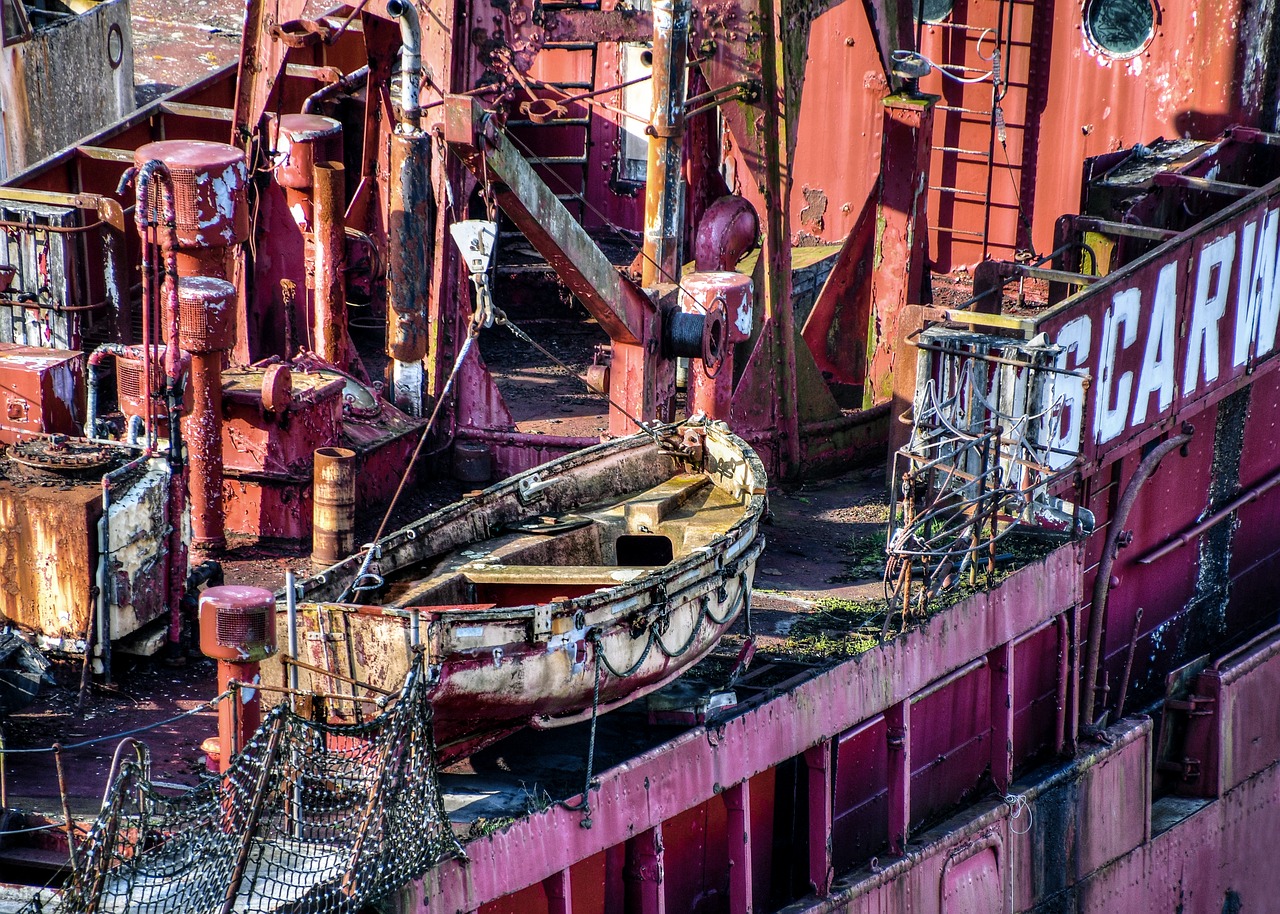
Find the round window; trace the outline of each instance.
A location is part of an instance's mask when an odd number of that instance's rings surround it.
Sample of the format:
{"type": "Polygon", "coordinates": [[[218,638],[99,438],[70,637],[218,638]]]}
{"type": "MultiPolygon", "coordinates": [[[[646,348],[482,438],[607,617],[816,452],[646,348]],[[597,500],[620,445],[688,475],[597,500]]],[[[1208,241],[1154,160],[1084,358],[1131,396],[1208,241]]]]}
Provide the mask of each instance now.
{"type": "Polygon", "coordinates": [[[954,4],[954,0],[911,0],[914,21],[939,22],[951,14],[954,4]]]}
{"type": "Polygon", "coordinates": [[[1128,57],[1137,54],[1148,44],[1154,35],[1156,10],[1151,0],[1087,0],[1084,12],[1085,30],[1090,40],[1103,52],[1115,57],[1128,57]]]}
{"type": "Polygon", "coordinates": [[[118,23],[112,23],[109,29],[107,37],[107,59],[112,70],[117,69],[122,64],[124,53],[124,41],[121,29],[118,23]]]}

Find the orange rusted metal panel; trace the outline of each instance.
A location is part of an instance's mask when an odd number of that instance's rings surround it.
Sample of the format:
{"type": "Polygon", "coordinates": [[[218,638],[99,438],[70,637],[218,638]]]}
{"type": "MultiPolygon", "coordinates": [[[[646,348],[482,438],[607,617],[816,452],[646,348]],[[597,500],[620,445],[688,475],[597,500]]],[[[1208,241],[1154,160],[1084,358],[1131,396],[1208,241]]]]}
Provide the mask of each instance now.
{"type": "Polygon", "coordinates": [[[85,484],[53,487],[11,480],[0,480],[0,615],[24,629],[38,631],[50,637],[72,640],[84,639],[90,615],[97,556],[97,525],[101,512],[101,484],[85,484]]]}

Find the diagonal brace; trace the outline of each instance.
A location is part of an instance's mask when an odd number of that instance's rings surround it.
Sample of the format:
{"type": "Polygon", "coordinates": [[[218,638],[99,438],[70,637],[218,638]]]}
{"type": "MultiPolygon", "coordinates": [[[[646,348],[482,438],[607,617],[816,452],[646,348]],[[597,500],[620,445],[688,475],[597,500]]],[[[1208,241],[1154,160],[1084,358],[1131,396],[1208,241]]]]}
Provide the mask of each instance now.
{"type": "Polygon", "coordinates": [[[449,96],[445,102],[445,141],[477,178],[491,183],[497,203],[616,343],[642,343],[656,307],[637,285],[621,275],[571,214],[483,109],[478,100],[467,96],[449,96]]]}

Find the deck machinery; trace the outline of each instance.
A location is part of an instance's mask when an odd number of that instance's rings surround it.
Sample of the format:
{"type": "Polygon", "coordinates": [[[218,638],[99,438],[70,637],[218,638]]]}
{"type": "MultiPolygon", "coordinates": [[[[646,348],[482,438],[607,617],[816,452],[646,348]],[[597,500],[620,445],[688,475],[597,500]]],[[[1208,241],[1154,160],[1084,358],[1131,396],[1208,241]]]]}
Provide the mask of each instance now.
{"type": "Polygon", "coordinates": [[[884,457],[896,505],[887,541],[885,641],[858,656],[808,673],[598,776],[591,825],[558,805],[521,818],[401,888],[396,910],[599,912],[1265,910],[1280,887],[1268,854],[1280,829],[1276,560],[1278,244],[1277,19],[1265,6],[1213,0],[1184,11],[1145,0],[805,3],[729,0],[628,3],[369,0],[309,19],[298,1],[248,3],[240,63],[158,101],[0,186],[0,440],[10,446],[0,487],[0,611],[53,646],[93,653],[103,674],[124,639],[180,642],[197,560],[239,535],[298,544],[311,538],[313,453],[327,447],[355,452],[362,503],[387,502],[432,414],[427,464],[476,485],[684,410],[723,420],[756,448],[778,482],[884,457]],[[513,370],[499,340],[533,322],[561,337],[598,394],[549,401],[513,370]],[[1017,528],[1054,529],[1064,541],[1032,566],[983,587],[1004,535],[1017,528]],[[497,230],[497,264],[473,263],[452,230],[479,221],[497,230]],[[967,579],[975,592],[938,611],[938,596],[967,579]]]}

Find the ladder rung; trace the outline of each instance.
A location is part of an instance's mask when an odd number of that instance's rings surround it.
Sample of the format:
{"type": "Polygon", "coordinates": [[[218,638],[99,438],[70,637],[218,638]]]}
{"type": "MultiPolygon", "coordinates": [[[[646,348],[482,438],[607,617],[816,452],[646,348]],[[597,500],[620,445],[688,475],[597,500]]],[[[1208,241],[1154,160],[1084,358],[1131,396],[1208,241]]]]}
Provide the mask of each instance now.
{"type": "Polygon", "coordinates": [[[968,108],[960,106],[940,105],[936,105],[937,110],[977,115],[987,119],[991,117],[992,112],[988,110],[981,110],[968,108]]]}
{"type": "MultiPolygon", "coordinates": [[[[549,42],[545,42],[542,46],[545,49],[577,51],[591,51],[595,49],[596,45],[589,42],[549,42]]],[[[547,8],[548,4],[543,3],[543,8],[547,8]]]]}
{"type": "Polygon", "coordinates": [[[590,82],[547,82],[545,85],[561,89],[576,89],[581,90],[594,88],[594,84],[590,82]]]}
{"type": "Polygon", "coordinates": [[[980,238],[984,236],[982,232],[973,230],[968,230],[960,229],[948,226],[937,225],[935,228],[939,234],[945,234],[967,236],[980,238]]]}
{"type": "Polygon", "coordinates": [[[943,28],[948,29],[968,31],[981,32],[992,31],[987,27],[978,26],[960,22],[953,22],[939,21],[926,23],[927,27],[943,28]]]}
{"type": "Polygon", "coordinates": [[[958,195],[971,196],[981,198],[985,198],[985,193],[978,191],[969,190],[961,188],[936,185],[931,188],[941,193],[949,193],[958,195]]]}
{"type": "Polygon", "coordinates": [[[580,156],[555,156],[533,157],[526,159],[530,164],[547,166],[566,165],[584,165],[588,163],[588,157],[584,155],[580,156]]]}
{"type": "Polygon", "coordinates": [[[989,158],[989,153],[985,150],[973,150],[954,147],[941,146],[934,147],[935,151],[955,153],[965,155],[970,155],[985,158],[989,158]]]}

